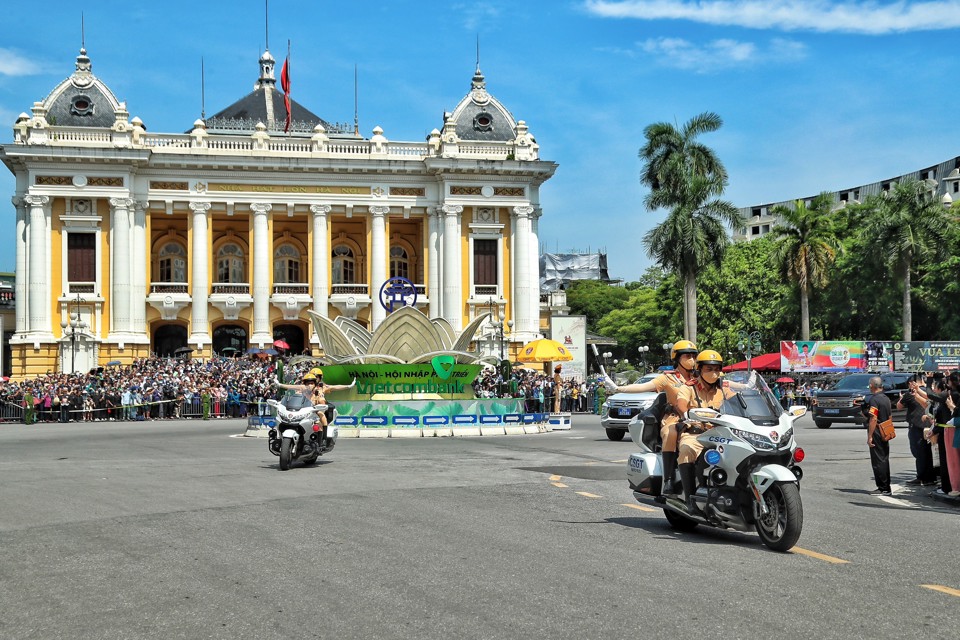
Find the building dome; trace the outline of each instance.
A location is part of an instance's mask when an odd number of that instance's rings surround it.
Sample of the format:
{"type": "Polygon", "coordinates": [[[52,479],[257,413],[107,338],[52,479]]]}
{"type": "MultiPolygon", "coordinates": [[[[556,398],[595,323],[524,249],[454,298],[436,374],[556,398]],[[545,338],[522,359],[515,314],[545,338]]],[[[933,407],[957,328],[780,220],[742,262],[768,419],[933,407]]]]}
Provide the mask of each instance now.
{"type": "Polygon", "coordinates": [[[511,141],[515,139],[517,122],[509,111],[497,99],[487,92],[484,77],[478,65],[471,83],[471,91],[459,103],[451,114],[445,118],[445,129],[449,123],[455,123],[455,133],[460,140],[471,141],[511,141]]]}
{"type": "Polygon", "coordinates": [[[71,127],[111,127],[116,121],[116,111],[126,111],[111,90],[98,78],[92,74],[92,63],[82,47],[77,58],[75,72],[56,87],[43,102],[47,119],[52,125],[71,127]]]}

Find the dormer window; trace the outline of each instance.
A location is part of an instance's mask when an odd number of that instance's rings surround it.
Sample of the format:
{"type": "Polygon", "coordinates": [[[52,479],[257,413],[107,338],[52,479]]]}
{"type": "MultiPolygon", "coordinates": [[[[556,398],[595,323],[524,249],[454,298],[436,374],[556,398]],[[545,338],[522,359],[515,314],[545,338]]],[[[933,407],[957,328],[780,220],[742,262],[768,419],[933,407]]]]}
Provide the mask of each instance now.
{"type": "Polygon", "coordinates": [[[89,116],[93,115],[93,103],[89,97],[82,95],[78,95],[73,98],[71,102],[71,113],[80,116],[89,116]]]}
{"type": "Polygon", "coordinates": [[[481,112],[474,117],[474,129],[478,131],[491,131],[493,120],[490,114],[485,112],[481,112]]]}

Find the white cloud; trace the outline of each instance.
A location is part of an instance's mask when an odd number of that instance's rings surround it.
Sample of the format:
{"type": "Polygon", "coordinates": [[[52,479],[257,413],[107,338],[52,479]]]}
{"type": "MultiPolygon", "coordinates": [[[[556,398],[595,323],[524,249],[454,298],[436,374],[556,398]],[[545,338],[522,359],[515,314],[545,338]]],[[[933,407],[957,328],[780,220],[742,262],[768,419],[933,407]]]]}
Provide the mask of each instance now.
{"type": "Polygon", "coordinates": [[[730,39],[720,39],[703,43],[696,43],[680,38],[655,38],[637,43],[638,51],[656,58],[659,63],[671,67],[703,73],[726,68],[749,66],[774,62],[787,62],[803,58],[806,54],[806,47],[801,43],[784,39],[773,39],[765,48],[751,42],[743,42],[730,39]]]}
{"type": "Polygon", "coordinates": [[[28,59],[21,56],[10,49],[0,48],[0,75],[11,76],[21,76],[32,75],[40,72],[40,65],[28,59]]]}
{"type": "Polygon", "coordinates": [[[467,4],[457,4],[453,6],[453,9],[462,13],[464,28],[469,31],[476,31],[482,27],[487,26],[494,21],[498,17],[500,12],[498,8],[487,2],[476,2],[467,4]]]}
{"type": "Polygon", "coordinates": [[[904,32],[954,29],[960,27],[960,0],[934,0],[915,2],[903,0],[882,3],[875,0],[850,0],[838,2],[822,0],[586,0],[585,7],[588,12],[601,17],[649,20],[685,20],[714,25],[733,26],[760,29],[849,33],[876,35],[904,32]]]}

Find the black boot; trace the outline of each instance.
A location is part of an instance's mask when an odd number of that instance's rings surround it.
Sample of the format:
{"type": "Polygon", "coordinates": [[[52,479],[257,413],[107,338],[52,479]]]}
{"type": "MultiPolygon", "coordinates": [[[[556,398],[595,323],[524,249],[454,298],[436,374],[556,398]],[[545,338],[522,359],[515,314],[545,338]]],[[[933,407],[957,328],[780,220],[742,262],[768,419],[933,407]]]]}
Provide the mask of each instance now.
{"type": "Polygon", "coordinates": [[[688,512],[693,515],[703,515],[693,496],[696,493],[697,485],[695,466],[692,462],[678,465],[683,489],[683,496],[686,503],[688,512]]]}
{"type": "Polygon", "coordinates": [[[672,495],[677,493],[674,483],[675,472],[678,454],[676,452],[662,451],[663,473],[663,478],[661,494],[665,496],[672,495]]]}

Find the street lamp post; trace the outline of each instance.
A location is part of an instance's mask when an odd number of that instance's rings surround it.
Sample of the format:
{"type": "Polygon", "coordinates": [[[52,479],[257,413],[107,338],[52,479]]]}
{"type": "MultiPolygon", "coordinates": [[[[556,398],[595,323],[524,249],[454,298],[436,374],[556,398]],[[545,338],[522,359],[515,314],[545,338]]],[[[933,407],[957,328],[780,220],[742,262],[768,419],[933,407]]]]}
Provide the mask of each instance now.
{"type": "Polygon", "coordinates": [[[670,352],[673,346],[669,343],[663,343],[662,347],[664,351],[666,360],[668,365],[670,364],[670,352]]]}
{"type": "Polygon", "coordinates": [[[761,351],[760,334],[758,331],[750,332],[743,330],[737,332],[738,345],[738,349],[745,354],[747,362],[747,369],[748,373],[752,371],[752,365],[751,360],[753,355],[761,351]]]}
{"type": "Polygon", "coordinates": [[[643,371],[644,375],[647,372],[646,355],[649,351],[649,346],[643,346],[637,347],[640,354],[643,366],[643,371]]]}
{"type": "Polygon", "coordinates": [[[87,323],[81,320],[80,311],[80,304],[84,301],[78,293],[75,303],[75,311],[69,314],[69,322],[65,320],[59,323],[65,335],[69,335],[71,346],[71,374],[75,373],[75,364],[77,347],[76,343],[79,335],[88,327],[87,323]]]}

